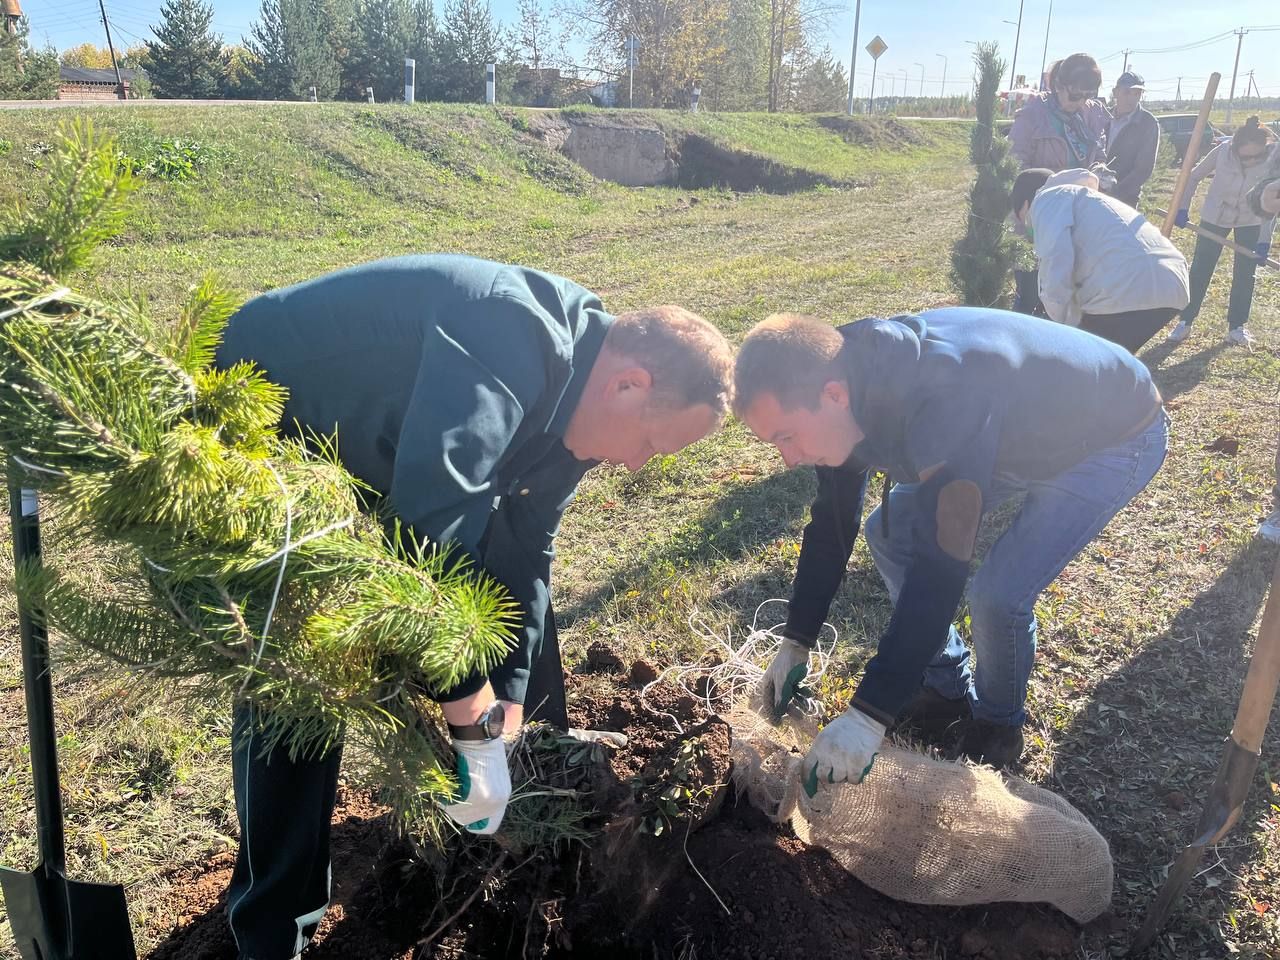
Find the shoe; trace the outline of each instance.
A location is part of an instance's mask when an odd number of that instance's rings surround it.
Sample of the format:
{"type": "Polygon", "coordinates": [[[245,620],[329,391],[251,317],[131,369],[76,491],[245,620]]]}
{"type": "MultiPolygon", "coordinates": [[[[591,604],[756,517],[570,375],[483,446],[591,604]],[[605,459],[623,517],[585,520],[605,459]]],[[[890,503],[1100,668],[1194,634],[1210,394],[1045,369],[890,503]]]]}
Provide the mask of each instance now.
{"type": "Polygon", "coordinates": [[[1180,321],[1166,337],[1166,342],[1173,343],[1180,343],[1187,339],[1191,332],[1191,325],[1184,321],[1180,321]]]}
{"type": "Polygon", "coordinates": [[[1253,337],[1243,325],[1232,329],[1228,333],[1226,339],[1233,344],[1249,346],[1253,343],[1253,337]]]}
{"type": "Polygon", "coordinates": [[[957,725],[971,720],[972,715],[968,697],[948,698],[932,688],[922,685],[919,691],[901,712],[889,732],[909,737],[916,737],[927,744],[940,745],[949,735],[957,732],[957,725]]]}
{"type": "Polygon", "coordinates": [[[1273,543],[1280,543],[1280,507],[1276,507],[1268,517],[1263,520],[1256,531],[1256,535],[1261,538],[1273,543]]]}
{"type": "Polygon", "coordinates": [[[966,724],[959,740],[959,745],[953,759],[963,756],[974,762],[988,765],[998,770],[1010,768],[1016,765],[1021,758],[1025,744],[1021,727],[1001,725],[978,719],[972,719],[966,724]]]}

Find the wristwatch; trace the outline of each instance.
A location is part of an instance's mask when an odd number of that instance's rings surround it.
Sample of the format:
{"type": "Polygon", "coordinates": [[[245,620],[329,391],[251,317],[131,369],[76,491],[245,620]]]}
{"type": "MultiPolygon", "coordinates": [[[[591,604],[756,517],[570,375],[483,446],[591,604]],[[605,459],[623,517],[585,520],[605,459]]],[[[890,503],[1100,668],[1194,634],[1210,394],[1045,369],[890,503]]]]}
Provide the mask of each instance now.
{"type": "Polygon", "coordinates": [[[454,739],[462,741],[491,741],[499,738],[503,735],[505,723],[505,707],[499,702],[495,702],[482,712],[474,724],[462,725],[448,724],[449,733],[454,739]]]}

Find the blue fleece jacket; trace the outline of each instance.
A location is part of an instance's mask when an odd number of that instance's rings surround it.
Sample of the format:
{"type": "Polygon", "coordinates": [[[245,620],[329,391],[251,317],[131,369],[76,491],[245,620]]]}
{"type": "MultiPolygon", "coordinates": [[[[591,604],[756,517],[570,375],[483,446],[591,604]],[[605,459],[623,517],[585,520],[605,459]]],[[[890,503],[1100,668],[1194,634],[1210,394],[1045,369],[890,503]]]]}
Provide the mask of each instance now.
{"type": "MultiPolygon", "coordinates": [[[[562,514],[591,462],[575,459],[561,442],[612,320],[593,293],[565,279],[529,269],[460,256],[426,255],[377,260],[251,299],[230,321],[217,356],[221,366],[250,359],[290,391],[283,424],[325,436],[336,434],[338,456],[346,468],[380,495],[387,518],[397,518],[421,540],[454,545],[507,588],[524,611],[514,650],[489,677],[499,697],[522,703],[550,606],[549,582],[554,540],[562,514]]],[[[455,699],[479,689],[485,677],[472,677],[445,695],[455,699]]]]}
{"type": "Polygon", "coordinates": [[[944,645],[967,579],[969,558],[954,557],[939,541],[939,494],[958,482],[978,488],[984,510],[996,472],[1029,481],[1046,480],[1130,436],[1152,419],[1162,402],[1145,366],[1122,347],[1077,329],[1011,312],[971,308],[943,308],[912,316],[857,321],[840,329],[846,343],[839,359],[849,381],[851,415],[865,435],[846,465],[818,469],[819,491],[803,538],[786,634],[812,645],[842,580],[860,522],[868,470],[882,470],[900,482],[923,482],[913,516],[892,516],[891,522],[911,525],[914,552],[894,614],[854,698],[855,705],[886,723],[893,719],[919,687],[924,668],[944,645]]]}

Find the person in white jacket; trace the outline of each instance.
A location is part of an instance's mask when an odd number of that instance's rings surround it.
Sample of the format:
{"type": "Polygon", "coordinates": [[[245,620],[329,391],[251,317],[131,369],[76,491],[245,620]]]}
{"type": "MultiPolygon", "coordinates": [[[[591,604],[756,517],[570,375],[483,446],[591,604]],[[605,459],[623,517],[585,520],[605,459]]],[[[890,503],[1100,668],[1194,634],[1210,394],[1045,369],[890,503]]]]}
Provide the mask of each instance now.
{"type": "Polygon", "coordinates": [[[1133,354],[1187,305],[1190,297],[1187,262],[1174,245],[1133,208],[1097,191],[1097,177],[1086,169],[1074,169],[1055,174],[1046,169],[1033,168],[1020,173],[1011,192],[1012,217],[1031,237],[1039,264],[1039,295],[1051,320],[1080,328],[1121,345],[1133,354]]]}

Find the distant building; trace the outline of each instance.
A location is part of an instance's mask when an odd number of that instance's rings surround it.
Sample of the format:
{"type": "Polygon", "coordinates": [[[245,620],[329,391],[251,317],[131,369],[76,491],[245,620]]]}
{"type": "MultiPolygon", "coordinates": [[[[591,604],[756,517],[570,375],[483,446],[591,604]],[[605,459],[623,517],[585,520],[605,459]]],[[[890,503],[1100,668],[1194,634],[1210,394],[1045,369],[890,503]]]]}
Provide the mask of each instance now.
{"type": "MultiPolygon", "coordinates": [[[[58,99],[67,100],[104,100],[127,99],[130,86],[136,71],[131,69],[120,69],[120,76],[124,89],[123,98],[117,86],[116,72],[112,69],[96,69],[61,66],[58,99]]],[[[17,0],[0,0],[6,4],[17,0]]]]}
{"type": "Polygon", "coordinates": [[[23,15],[20,5],[19,0],[0,0],[0,9],[3,13],[3,30],[12,35],[16,35],[19,22],[23,15]]]}

